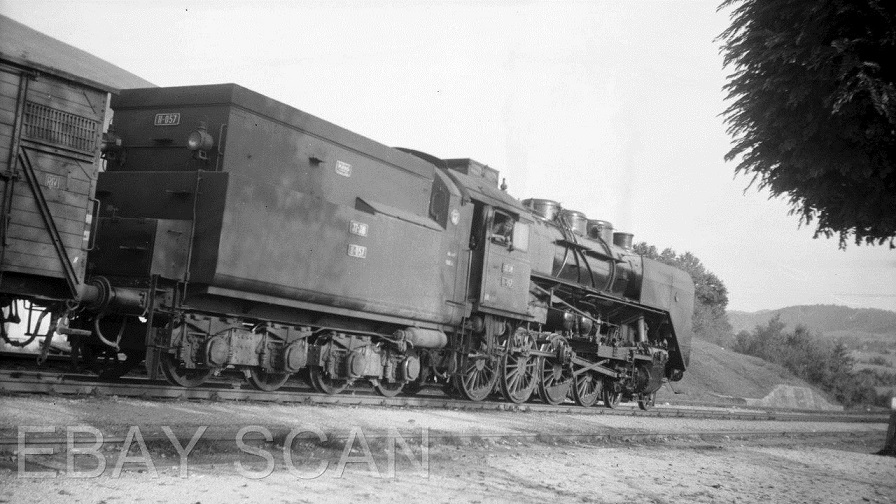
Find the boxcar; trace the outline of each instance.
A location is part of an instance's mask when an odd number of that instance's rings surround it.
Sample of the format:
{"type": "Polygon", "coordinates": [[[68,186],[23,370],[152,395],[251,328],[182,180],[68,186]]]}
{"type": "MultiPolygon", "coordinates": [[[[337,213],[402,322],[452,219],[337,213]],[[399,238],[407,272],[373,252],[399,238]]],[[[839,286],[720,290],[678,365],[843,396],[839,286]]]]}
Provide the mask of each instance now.
{"type": "Polygon", "coordinates": [[[3,308],[3,335],[6,340],[6,322],[18,322],[19,300],[27,300],[44,309],[58,314],[67,300],[77,299],[84,281],[86,255],[91,246],[96,180],[102,164],[100,149],[104,126],[108,122],[110,94],[123,87],[152,85],[146,81],[96,57],[40,33],[6,17],[0,16],[0,304],[3,308]]]}

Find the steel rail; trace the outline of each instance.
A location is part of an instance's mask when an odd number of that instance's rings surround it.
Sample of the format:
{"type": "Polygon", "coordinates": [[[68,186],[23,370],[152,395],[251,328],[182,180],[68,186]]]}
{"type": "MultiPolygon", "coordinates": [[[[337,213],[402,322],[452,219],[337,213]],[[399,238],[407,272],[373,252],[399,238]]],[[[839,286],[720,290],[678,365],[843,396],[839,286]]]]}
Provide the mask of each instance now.
{"type": "Polygon", "coordinates": [[[337,395],[328,395],[290,386],[271,392],[243,389],[242,383],[226,381],[210,383],[197,388],[183,388],[169,385],[165,382],[133,379],[119,382],[101,382],[90,376],[62,373],[0,370],[0,394],[38,394],[88,396],[114,396],[153,400],[245,401],[280,403],[299,403],[315,405],[370,406],[430,408],[482,411],[516,411],[659,417],[738,420],[873,423],[888,423],[887,413],[855,413],[777,410],[754,408],[749,409],[698,407],[686,407],[659,405],[649,411],[640,411],[633,405],[624,405],[617,409],[598,407],[584,408],[570,402],[555,406],[541,403],[515,404],[492,400],[475,402],[442,396],[428,395],[385,397],[360,389],[337,395]]]}

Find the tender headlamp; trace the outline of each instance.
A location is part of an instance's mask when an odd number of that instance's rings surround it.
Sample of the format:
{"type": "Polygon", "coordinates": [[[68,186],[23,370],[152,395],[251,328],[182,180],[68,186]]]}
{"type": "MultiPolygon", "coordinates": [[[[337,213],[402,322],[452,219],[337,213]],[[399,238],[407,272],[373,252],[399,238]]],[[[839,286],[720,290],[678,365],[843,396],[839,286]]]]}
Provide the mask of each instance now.
{"type": "Polygon", "coordinates": [[[191,132],[187,140],[187,148],[192,151],[197,158],[203,159],[207,159],[206,152],[214,146],[214,139],[207,131],[205,123],[200,123],[200,126],[195,130],[191,132]]]}

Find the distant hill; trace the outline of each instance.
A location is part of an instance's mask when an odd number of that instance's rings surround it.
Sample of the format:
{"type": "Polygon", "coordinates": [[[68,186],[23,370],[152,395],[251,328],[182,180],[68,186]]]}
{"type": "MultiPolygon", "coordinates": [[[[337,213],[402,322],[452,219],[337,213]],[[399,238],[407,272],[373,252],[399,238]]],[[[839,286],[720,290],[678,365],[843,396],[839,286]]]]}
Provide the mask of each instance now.
{"type": "Polygon", "coordinates": [[[689,368],[680,382],[664,385],[657,395],[657,403],[708,403],[724,405],[746,405],[757,404],[787,408],[808,409],[827,409],[840,407],[823,394],[778,365],[770,363],[756,357],[740,354],[703,340],[694,339],[689,368]],[[777,391],[783,387],[801,392],[797,397],[782,397],[777,391]]]}
{"type": "Polygon", "coordinates": [[[800,323],[814,332],[829,337],[841,337],[848,334],[883,335],[891,335],[896,341],[896,312],[877,309],[857,308],[835,305],[801,305],[772,310],[763,310],[755,312],[728,311],[729,321],[736,335],[741,330],[753,331],[757,325],[765,325],[775,314],[780,314],[780,319],[791,330],[800,323]]]}

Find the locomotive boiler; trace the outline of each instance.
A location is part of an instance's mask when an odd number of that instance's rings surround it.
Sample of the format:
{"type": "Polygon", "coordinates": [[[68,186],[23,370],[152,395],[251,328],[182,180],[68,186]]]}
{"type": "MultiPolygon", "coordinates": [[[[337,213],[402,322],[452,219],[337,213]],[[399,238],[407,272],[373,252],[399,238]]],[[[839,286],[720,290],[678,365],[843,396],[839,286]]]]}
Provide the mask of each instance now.
{"type": "Polygon", "coordinates": [[[127,361],[105,370],[119,375],[146,356],[147,369],[183,386],[199,385],[213,373],[227,369],[242,371],[253,386],[273,391],[294,374],[306,371],[315,389],[334,394],[365,380],[382,394],[412,393],[433,382],[469,399],[481,400],[498,390],[508,401],[524,402],[534,394],[553,405],[570,397],[586,407],[600,398],[610,407],[626,396],[649,408],[663,379],[679,379],[688,363],[694,288],[688,274],[630,252],[630,235],[612,234],[606,221],[589,221],[549,200],[517,201],[498,186],[498,171],[470,159],[441,159],[414,150],[390,148],[237,85],[222,85],[124,90],[112,103],[116,119],[95,194],[101,205],[95,247],[88,257],[89,283],[100,295],[71,314],[73,326],[93,333],[92,348],[127,355],[127,361]]]}

